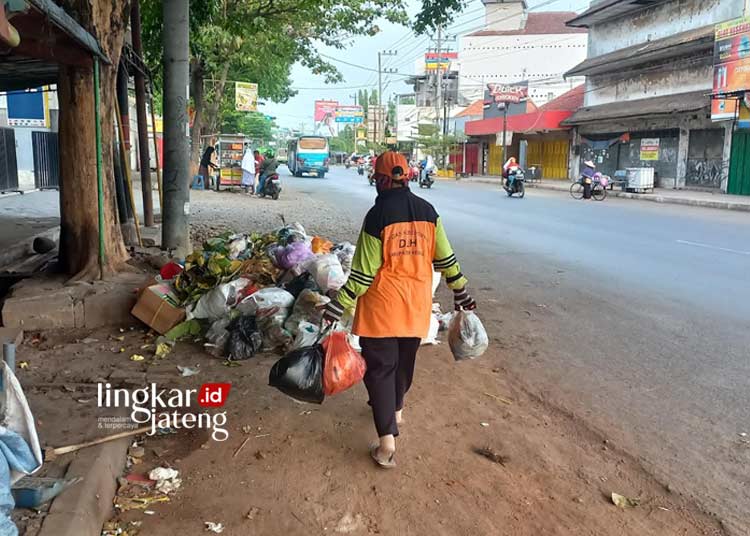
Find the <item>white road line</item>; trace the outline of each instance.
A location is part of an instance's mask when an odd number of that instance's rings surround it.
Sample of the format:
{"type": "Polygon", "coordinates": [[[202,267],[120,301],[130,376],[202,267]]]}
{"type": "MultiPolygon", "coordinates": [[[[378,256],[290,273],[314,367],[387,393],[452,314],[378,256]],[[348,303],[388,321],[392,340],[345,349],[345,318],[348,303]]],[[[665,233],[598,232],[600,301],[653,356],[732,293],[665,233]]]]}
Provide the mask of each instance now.
{"type": "Polygon", "coordinates": [[[710,249],[732,253],[737,254],[750,256],[750,251],[745,251],[728,248],[721,247],[708,244],[701,243],[688,241],[684,240],[676,240],[677,243],[710,249]]]}

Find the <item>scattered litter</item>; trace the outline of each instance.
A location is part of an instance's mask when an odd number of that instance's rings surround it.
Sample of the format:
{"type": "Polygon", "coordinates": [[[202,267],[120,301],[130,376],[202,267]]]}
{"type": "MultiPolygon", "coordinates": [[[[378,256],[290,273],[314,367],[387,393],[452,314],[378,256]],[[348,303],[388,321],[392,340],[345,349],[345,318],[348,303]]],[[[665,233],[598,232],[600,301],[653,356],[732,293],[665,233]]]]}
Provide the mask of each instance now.
{"type": "Polygon", "coordinates": [[[257,507],[252,507],[248,512],[245,517],[249,520],[253,520],[260,512],[260,509],[257,507]]]}
{"type": "Polygon", "coordinates": [[[224,527],[222,523],[218,523],[207,521],[209,522],[204,522],[206,527],[205,531],[216,533],[221,533],[224,531],[224,527]]]}
{"type": "Polygon", "coordinates": [[[99,342],[99,340],[95,338],[87,337],[79,341],[83,344],[89,344],[99,342]]]}
{"type": "Polygon", "coordinates": [[[23,370],[28,369],[29,367],[29,363],[26,361],[22,361],[18,362],[18,367],[23,370]]]}
{"type": "Polygon", "coordinates": [[[628,508],[633,508],[639,506],[641,500],[637,498],[631,498],[612,492],[611,497],[613,504],[623,509],[628,508]]]}
{"type": "Polygon", "coordinates": [[[244,425],[241,430],[242,430],[242,432],[246,434],[250,434],[252,430],[252,426],[250,425],[244,425]]]}
{"type": "Polygon", "coordinates": [[[200,370],[198,368],[194,368],[183,366],[178,365],[177,368],[180,373],[181,377],[188,377],[193,376],[199,374],[200,370]]]}
{"type": "Polygon", "coordinates": [[[508,457],[495,450],[490,447],[482,447],[484,448],[475,447],[472,451],[486,458],[495,463],[505,466],[509,459],[508,457]]]}
{"type": "Polygon", "coordinates": [[[125,340],[125,336],[123,335],[118,336],[110,335],[110,340],[121,342],[125,340]]]}
{"type": "Polygon", "coordinates": [[[481,422],[480,425],[482,427],[489,427],[489,423],[485,422],[481,422]]]}
{"type": "Polygon", "coordinates": [[[136,509],[145,509],[154,504],[160,503],[169,502],[170,498],[165,495],[159,494],[159,495],[140,497],[115,497],[115,507],[123,512],[136,509]]]}
{"type": "Polygon", "coordinates": [[[86,404],[89,403],[95,399],[92,398],[79,398],[81,399],[77,399],[77,402],[82,404],[86,404]]]}
{"type": "Polygon", "coordinates": [[[145,360],[145,357],[142,355],[138,354],[134,354],[130,356],[130,359],[131,361],[140,362],[145,360]]]}
{"type": "Polygon", "coordinates": [[[508,399],[498,396],[485,392],[485,395],[501,402],[508,405],[512,405],[512,401],[508,399]]]}
{"type": "Polygon", "coordinates": [[[341,519],[334,530],[338,533],[351,533],[356,532],[364,527],[363,519],[360,513],[355,516],[347,512],[341,519]]]}
{"type": "Polygon", "coordinates": [[[180,488],[182,482],[179,476],[179,472],[171,468],[159,467],[152,470],[149,474],[149,479],[156,481],[156,489],[164,494],[168,494],[173,492],[180,488]]]}
{"type": "Polygon", "coordinates": [[[241,365],[242,364],[236,361],[231,361],[227,360],[222,363],[222,364],[227,367],[240,367],[241,365]]]}
{"type": "Polygon", "coordinates": [[[145,450],[142,446],[138,446],[134,445],[128,448],[128,455],[134,458],[142,458],[145,454],[145,450]]]}
{"type": "Polygon", "coordinates": [[[743,438],[744,438],[748,437],[748,433],[744,432],[740,432],[742,433],[739,433],[739,436],[743,438]]]}
{"type": "Polygon", "coordinates": [[[537,304],[537,307],[540,308],[545,308],[545,310],[548,306],[545,304],[537,304]]]}
{"type": "Polygon", "coordinates": [[[164,339],[164,337],[160,337],[159,339],[163,339],[165,340],[157,340],[155,351],[155,356],[160,359],[164,358],[170,353],[172,349],[172,345],[164,339]]]}
{"type": "Polygon", "coordinates": [[[240,446],[234,453],[232,457],[236,457],[245,446],[250,439],[250,437],[247,437],[240,446]]]}

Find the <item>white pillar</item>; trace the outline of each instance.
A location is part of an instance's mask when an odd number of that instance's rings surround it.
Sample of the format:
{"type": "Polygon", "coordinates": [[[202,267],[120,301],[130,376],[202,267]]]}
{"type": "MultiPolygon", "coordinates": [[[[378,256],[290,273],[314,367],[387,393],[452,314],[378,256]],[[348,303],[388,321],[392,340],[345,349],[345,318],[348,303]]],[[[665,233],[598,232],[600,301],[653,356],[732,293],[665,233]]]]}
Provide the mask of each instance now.
{"type": "Polygon", "coordinates": [[[685,125],[681,125],[679,133],[678,144],[677,167],[676,172],[675,183],[671,185],[667,184],[662,184],[662,187],[684,188],[686,184],[687,165],[689,146],[690,131],[685,125]]]}
{"type": "Polygon", "coordinates": [[[734,121],[724,121],[724,143],[722,159],[722,171],[720,188],[723,193],[727,193],[730,163],[731,157],[731,151],[733,135],[733,131],[734,121]]]}

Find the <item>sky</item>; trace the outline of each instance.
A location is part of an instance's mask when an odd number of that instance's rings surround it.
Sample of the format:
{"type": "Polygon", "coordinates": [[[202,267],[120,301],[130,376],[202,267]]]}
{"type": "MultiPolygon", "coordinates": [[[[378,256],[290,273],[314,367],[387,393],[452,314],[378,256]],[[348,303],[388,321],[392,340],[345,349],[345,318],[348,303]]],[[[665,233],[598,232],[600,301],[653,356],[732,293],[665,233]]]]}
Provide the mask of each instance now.
{"type": "MultiPolygon", "coordinates": [[[[405,76],[414,74],[416,61],[422,56],[429,46],[434,46],[428,36],[417,36],[403,27],[379,20],[380,33],[371,37],[359,37],[352,40],[345,49],[339,50],[321,46],[320,52],[341,61],[332,61],[343,75],[343,82],[333,85],[326,83],[323,77],[314,75],[304,66],[297,64],[292,69],[291,79],[298,94],[284,103],[267,102],[259,110],[276,118],[276,124],[281,127],[298,129],[304,124],[304,131],[312,134],[314,105],[315,100],[336,100],[343,104],[354,104],[354,95],[361,89],[377,89],[377,50],[396,50],[398,55],[383,58],[383,67],[397,70],[399,74],[383,75],[384,103],[389,94],[409,92],[410,87],[404,83],[405,76]]],[[[481,0],[468,0],[466,7],[455,18],[453,24],[446,30],[449,35],[463,35],[482,28],[484,11],[481,0]]],[[[589,0],[526,0],[531,11],[580,11],[588,7],[589,0]]],[[[421,0],[407,0],[408,12],[413,16],[418,12],[421,4],[421,0]]],[[[453,49],[458,50],[458,43],[454,42],[453,49]]]]}

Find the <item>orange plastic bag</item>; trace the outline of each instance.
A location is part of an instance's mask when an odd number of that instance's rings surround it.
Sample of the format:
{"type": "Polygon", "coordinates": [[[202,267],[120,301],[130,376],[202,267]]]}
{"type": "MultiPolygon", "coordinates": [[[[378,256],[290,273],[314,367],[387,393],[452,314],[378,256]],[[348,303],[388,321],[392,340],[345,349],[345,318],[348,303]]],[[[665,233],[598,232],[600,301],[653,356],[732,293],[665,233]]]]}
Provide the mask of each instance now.
{"type": "Polygon", "coordinates": [[[348,389],[363,379],[366,369],[364,358],[348,343],[346,331],[335,331],[322,343],[325,350],[325,357],[323,373],[323,388],[326,396],[337,394],[348,389]]]}
{"type": "Polygon", "coordinates": [[[325,254],[330,253],[333,246],[333,243],[321,237],[317,236],[313,238],[311,246],[313,253],[318,254],[325,254]]]}

